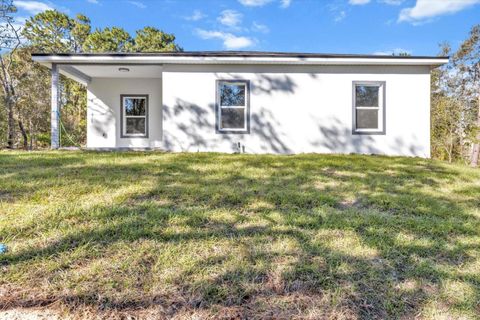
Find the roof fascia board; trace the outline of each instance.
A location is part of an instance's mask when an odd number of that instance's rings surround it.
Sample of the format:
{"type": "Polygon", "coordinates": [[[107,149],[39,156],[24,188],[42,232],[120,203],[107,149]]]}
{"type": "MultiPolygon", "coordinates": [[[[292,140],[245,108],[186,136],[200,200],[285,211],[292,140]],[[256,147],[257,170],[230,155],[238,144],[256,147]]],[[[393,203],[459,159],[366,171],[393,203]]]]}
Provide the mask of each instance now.
{"type": "Polygon", "coordinates": [[[109,55],[81,56],[42,55],[32,56],[34,61],[41,63],[76,64],[123,64],[127,63],[136,64],[268,64],[305,65],[420,65],[439,66],[448,63],[448,58],[410,58],[406,59],[398,58],[384,58],[332,57],[322,58],[318,57],[312,58],[280,57],[200,57],[170,56],[153,56],[149,55],[141,56],[137,55],[133,56],[113,56],[109,55]]]}

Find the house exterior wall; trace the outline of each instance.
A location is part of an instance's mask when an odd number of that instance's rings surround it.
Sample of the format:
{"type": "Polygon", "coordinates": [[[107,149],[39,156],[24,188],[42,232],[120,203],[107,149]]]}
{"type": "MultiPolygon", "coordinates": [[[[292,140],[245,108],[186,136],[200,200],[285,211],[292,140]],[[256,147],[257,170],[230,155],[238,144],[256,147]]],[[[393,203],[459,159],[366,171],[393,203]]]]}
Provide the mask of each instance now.
{"type": "Polygon", "coordinates": [[[167,65],[163,72],[163,121],[164,148],[175,151],[212,151],[229,152],[236,151],[238,143],[249,153],[365,153],[430,157],[430,70],[428,66],[236,66],[217,65],[203,66],[167,65]],[[250,134],[221,134],[216,132],[215,121],[216,83],[217,79],[245,79],[250,81],[250,134]],[[352,135],[353,81],[384,81],[386,85],[385,109],[386,123],[386,135],[352,135]]]}
{"type": "Polygon", "coordinates": [[[239,144],[248,153],[357,153],[430,157],[430,70],[428,66],[320,66],[236,65],[164,65],[161,79],[93,79],[88,88],[88,125],[87,146],[91,148],[159,148],[172,151],[203,151],[236,152],[239,144]],[[250,80],[250,134],[231,134],[218,133],[216,129],[216,80],[250,80]],[[384,81],[386,85],[385,109],[386,131],[384,135],[352,134],[353,81],[384,81]],[[150,94],[149,138],[120,139],[120,94],[150,94]]]}
{"type": "Polygon", "coordinates": [[[161,79],[109,78],[93,78],[87,89],[87,148],[102,149],[129,148],[162,148],[162,83],[161,79]],[[149,99],[148,113],[148,138],[135,137],[125,138],[121,138],[121,94],[126,95],[147,94],[149,99]]]}

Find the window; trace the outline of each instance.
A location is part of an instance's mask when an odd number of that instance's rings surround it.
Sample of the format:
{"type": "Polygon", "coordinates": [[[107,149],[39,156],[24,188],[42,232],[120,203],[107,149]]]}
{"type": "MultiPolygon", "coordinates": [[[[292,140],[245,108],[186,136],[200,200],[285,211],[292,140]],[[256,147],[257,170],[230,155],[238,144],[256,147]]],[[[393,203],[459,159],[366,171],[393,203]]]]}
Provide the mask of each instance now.
{"type": "Polygon", "coordinates": [[[148,137],[148,95],[121,95],[121,111],[122,115],[121,128],[121,137],[148,137]]]}
{"type": "Polygon", "coordinates": [[[249,126],[250,122],[249,115],[249,82],[242,80],[237,81],[227,80],[217,81],[217,131],[223,133],[249,133],[249,126]]]}
{"type": "Polygon", "coordinates": [[[385,134],[385,82],[368,82],[353,82],[353,134],[385,134]]]}

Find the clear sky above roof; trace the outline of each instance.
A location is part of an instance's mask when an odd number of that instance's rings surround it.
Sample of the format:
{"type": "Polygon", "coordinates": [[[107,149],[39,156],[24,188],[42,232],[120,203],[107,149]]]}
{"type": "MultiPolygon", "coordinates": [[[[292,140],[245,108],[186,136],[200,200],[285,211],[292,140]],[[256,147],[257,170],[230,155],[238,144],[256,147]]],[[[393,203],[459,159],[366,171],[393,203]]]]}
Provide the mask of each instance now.
{"type": "Polygon", "coordinates": [[[480,21],[480,0],[162,0],[54,0],[46,1],[14,0],[18,10],[17,19],[19,24],[31,15],[50,8],[54,8],[71,15],[82,13],[91,18],[93,27],[119,26],[134,34],[135,30],[148,25],[176,34],[178,43],[186,50],[243,50],[381,54],[407,52],[413,55],[435,55],[438,51],[438,44],[447,40],[455,48],[466,38],[471,27],[480,21]]]}

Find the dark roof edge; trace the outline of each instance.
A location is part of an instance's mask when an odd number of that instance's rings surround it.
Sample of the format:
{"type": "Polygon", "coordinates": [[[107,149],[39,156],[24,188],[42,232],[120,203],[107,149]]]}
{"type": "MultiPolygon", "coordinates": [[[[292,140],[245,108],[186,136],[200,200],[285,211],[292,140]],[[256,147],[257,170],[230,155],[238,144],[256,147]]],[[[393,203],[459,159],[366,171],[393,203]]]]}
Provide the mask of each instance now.
{"type": "Polygon", "coordinates": [[[65,57],[72,56],[86,57],[105,56],[119,57],[132,56],[167,56],[190,57],[270,57],[307,58],[347,58],[398,59],[448,59],[450,56],[404,56],[382,55],[352,54],[334,54],[312,53],[277,52],[236,51],[181,51],[179,52],[145,52],[123,53],[114,52],[100,53],[33,53],[32,56],[61,56],[65,57]]]}

